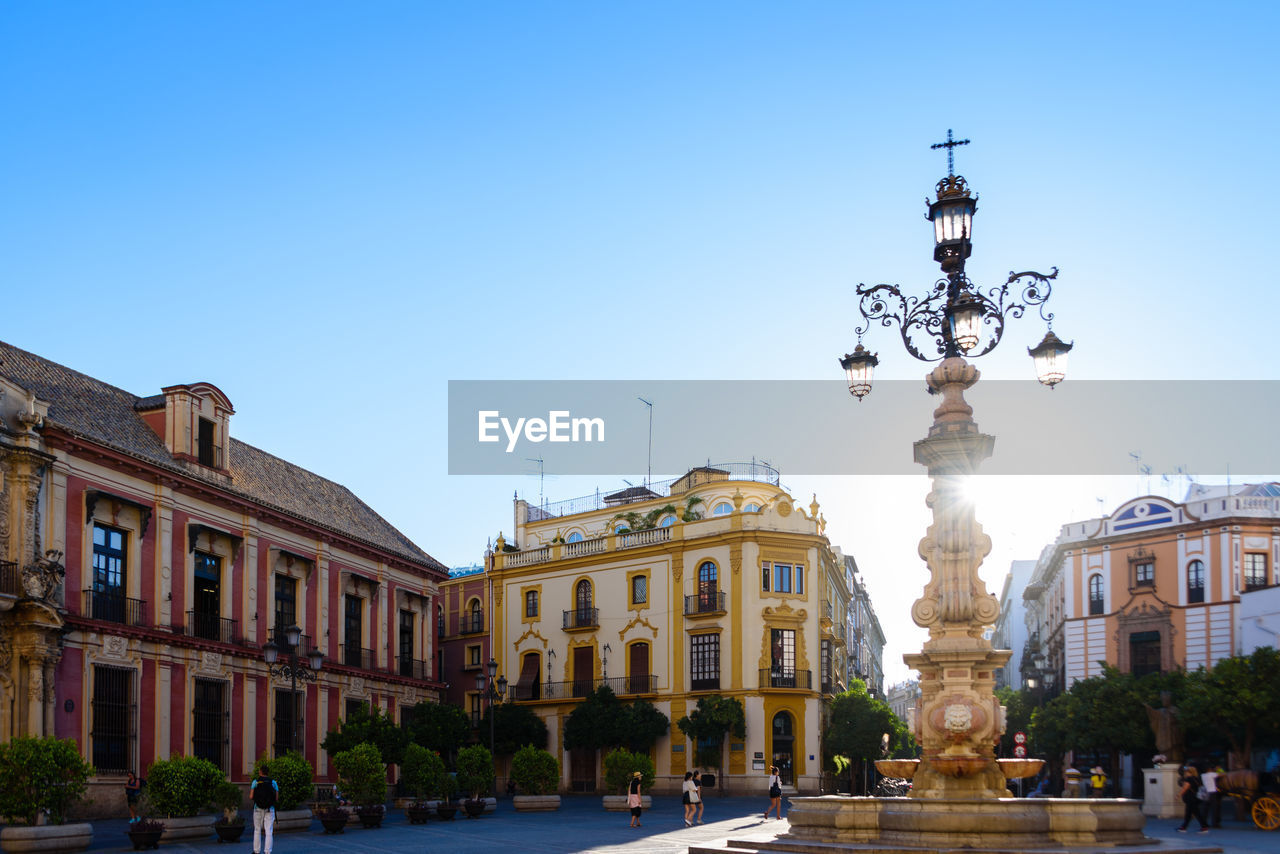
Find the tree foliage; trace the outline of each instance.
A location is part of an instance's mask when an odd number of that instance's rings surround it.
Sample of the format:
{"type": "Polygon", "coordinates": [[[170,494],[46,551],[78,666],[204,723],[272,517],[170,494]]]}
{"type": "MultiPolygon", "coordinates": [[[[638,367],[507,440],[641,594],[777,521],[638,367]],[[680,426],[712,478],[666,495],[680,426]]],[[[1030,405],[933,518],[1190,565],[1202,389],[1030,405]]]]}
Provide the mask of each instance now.
{"type": "Polygon", "coordinates": [[[75,741],[70,739],[19,737],[0,745],[0,815],[13,824],[35,825],[41,813],[47,811],[52,824],[63,824],[68,807],[81,800],[86,790],[87,779],[96,772],[93,767],[83,761],[75,741]]]}
{"type": "Polygon", "coordinates": [[[561,769],[559,761],[549,751],[526,744],[516,752],[512,760],[510,775],[521,792],[532,795],[545,795],[555,793],[559,784],[561,769]]]}
{"type": "Polygon", "coordinates": [[[489,750],[481,745],[473,745],[462,749],[458,752],[456,777],[458,788],[471,799],[481,798],[492,788],[495,774],[493,757],[489,750]]]}
{"type": "Polygon", "coordinates": [[[1272,647],[1262,647],[1255,650],[1249,655],[1221,659],[1208,673],[1192,674],[1183,702],[1193,720],[1189,723],[1198,724],[1215,732],[1228,743],[1239,764],[1248,767],[1255,747],[1273,747],[1280,744],[1280,718],[1276,712],[1280,707],[1280,654],[1272,647]]]}
{"type": "Polygon", "coordinates": [[[371,710],[368,705],[363,705],[339,722],[338,728],[329,732],[320,745],[332,757],[339,753],[349,751],[361,744],[371,744],[377,749],[382,763],[387,765],[400,763],[404,749],[409,739],[409,733],[395,724],[389,713],[375,708],[371,710]]]}
{"type": "Polygon", "coordinates": [[[457,705],[422,701],[408,710],[406,727],[408,740],[438,754],[447,766],[451,766],[459,746],[466,742],[471,733],[471,722],[463,708],[457,705]]]}
{"type": "Polygon", "coordinates": [[[611,790],[616,792],[625,789],[637,770],[641,773],[641,789],[652,788],[656,775],[656,770],[654,764],[647,753],[633,752],[621,747],[609,752],[604,759],[604,769],[606,785],[611,790]]]}
{"type": "Polygon", "coordinates": [[[437,794],[440,787],[440,778],[447,774],[440,754],[412,741],[406,746],[401,767],[401,780],[407,790],[416,798],[420,799],[433,794],[437,794]]]}
{"type": "Polygon", "coordinates": [[[360,743],[348,750],[339,752],[332,756],[332,762],[338,777],[338,784],[344,794],[359,806],[370,806],[383,804],[386,799],[386,767],[376,746],[370,743],[360,743]]]}
{"type": "Polygon", "coordinates": [[[717,695],[699,698],[694,712],[681,718],[677,723],[679,730],[695,744],[694,762],[696,766],[722,768],[723,742],[726,735],[731,734],[737,738],[745,738],[745,712],[741,701],[735,698],[725,698],[717,695]]]}
{"type": "Polygon", "coordinates": [[[275,780],[279,788],[277,809],[282,810],[291,810],[311,799],[313,794],[314,771],[310,763],[297,751],[290,751],[283,755],[273,758],[263,754],[255,763],[252,774],[256,777],[260,768],[265,766],[269,777],[275,780]]]}
{"type": "Polygon", "coordinates": [[[862,680],[853,679],[848,690],[835,696],[831,702],[826,732],[823,740],[829,763],[836,767],[843,767],[849,771],[851,792],[861,776],[864,763],[887,756],[906,737],[906,725],[899,720],[886,703],[870,696],[862,680]],[[837,755],[848,759],[848,764],[834,762],[837,755]]]}
{"type": "Polygon", "coordinates": [[[494,751],[495,755],[512,756],[521,748],[528,745],[541,749],[545,748],[548,738],[546,723],[527,705],[512,703],[501,703],[493,706],[486,710],[479,724],[479,731],[483,736],[488,733],[490,725],[490,716],[493,715],[494,751]]]}
{"type": "Polygon", "coordinates": [[[635,752],[647,753],[659,738],[670,731],[670,720],[648,701],[640,700],[624,705],[607,685],[602,685],[585,698],[572,712],[565,723],[565,746],[571,749],[596,750],[623,747],[635,752]]]}
{"type": "Polygon", "coordinates": [[[174,758],[154,761],[146,773],[146,794],[151,805],[161,816],[174,817],[192,817],[211,804],[218,785],[225,779],[223,772],[204,758],[179,756],[174,758]]]}

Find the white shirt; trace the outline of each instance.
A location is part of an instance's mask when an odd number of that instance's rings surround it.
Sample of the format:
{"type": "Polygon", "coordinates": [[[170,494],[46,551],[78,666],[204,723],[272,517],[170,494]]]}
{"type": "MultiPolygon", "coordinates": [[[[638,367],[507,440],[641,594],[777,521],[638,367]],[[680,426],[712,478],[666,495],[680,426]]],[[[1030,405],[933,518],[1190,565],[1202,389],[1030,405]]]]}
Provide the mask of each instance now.
{"type": "Polygon", "coordinates": [[[780,786],[780,775],[776,774],[771,774],[769,780],[769,787],[780,786]]]}
{"type": "Polygon", "coordinates": [[[1216,792],[1216,778],[1218,774],[1212,771],[1206,771],[1201,777],[1202,783],[1205,790],[1211,794],[1216,792]]]}

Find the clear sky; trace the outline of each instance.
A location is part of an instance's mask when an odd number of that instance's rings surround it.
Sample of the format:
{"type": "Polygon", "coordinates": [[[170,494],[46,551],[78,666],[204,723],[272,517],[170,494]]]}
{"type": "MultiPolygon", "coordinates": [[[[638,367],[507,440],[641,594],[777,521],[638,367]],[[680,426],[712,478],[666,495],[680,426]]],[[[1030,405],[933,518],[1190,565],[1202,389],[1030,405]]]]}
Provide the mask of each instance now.
{"type": "MultiPolygon", "coordinates": [[[[452,566],[478,561],[487,539],[511,528],[511,492],[537,493],[537,478],[449,477],[444,435],[448,379],[839,379],[838,355],[853,348],[857,283],[890,281],[922,293],[937,277],[922,200],[945,171],[945,157],[928,149],[951,128],[974,143],[957,151],[957,168],[981,195],[970,277],[994,285],[1011,270],[1059,268],[1055,330],[1076,344],[1069,379],[1274,379],[1274,174],[1278,144],[1274,42],[1280,7],[1264,3],[475,2],[123,2],[7,3],[0,26],[0,275],[3,339],[144,396],[176,382],[214,381],[235,403],[234,435],[345,484],[432,554],[452,566]]],[[[899,655],[919,645],[905,612],[926,578],[914,549],[926,522],[923,478],[785,478],[803,500],[817,492],[833,539],[860,560],[891,643],[885,658],[891,678],[907,675],[899,655]]],[[[1062,524],[1146,490],[1139,478],[990,478],[979,487],[979,515],[997,545],[985,571],[996,590],[1010,559],[1034,557],[1062,524]]],[[[980,367],[988,377],[1025,378],[1042,325],[1026,319],[980,367]]],[[[873,333],[882,378],[916,378],[925,372],[886,329],[873,333]]],[[[586,494],[598,484],[547,473],[549,498],[586,494]]],[[[921,394],[919,427],[903,434],[904,452],[926,429],[933,403],[921,394]]],[[[1199,411],[1189,398],[1186,417],[1205,422],[1250,414],[1199,411]]],[[[679,412],[657,411],[654,429],[680,429],[679,412]]],[[[1180,460],[1151,460],[1157,489],[1180,460]]],[[[804,413],[761,413],[790,419],[803,432],[804,413]]]]}

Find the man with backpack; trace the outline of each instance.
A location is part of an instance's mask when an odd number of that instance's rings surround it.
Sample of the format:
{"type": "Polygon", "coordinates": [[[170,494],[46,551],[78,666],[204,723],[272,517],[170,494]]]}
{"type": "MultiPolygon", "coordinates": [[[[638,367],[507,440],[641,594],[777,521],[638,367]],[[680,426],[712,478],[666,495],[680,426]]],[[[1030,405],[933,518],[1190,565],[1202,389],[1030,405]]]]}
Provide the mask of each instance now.
{"type": "Polygon", "coordinates": [[[266,766],[259,766],[258,776],[251,785],[250,790],[251,798],[254,804],[254,823],[253,850],[254,854],[272,854],[273,844],[273,831],[275,819],[275,808],[278,797],[278,784],[268,775],[266,766]]]}

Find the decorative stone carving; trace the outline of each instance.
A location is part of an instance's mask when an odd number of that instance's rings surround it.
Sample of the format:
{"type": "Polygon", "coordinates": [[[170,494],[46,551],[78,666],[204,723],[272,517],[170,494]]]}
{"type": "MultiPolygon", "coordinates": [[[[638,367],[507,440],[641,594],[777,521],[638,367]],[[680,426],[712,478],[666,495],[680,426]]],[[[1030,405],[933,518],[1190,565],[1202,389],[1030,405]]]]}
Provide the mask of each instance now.
{"type": "Polygon", "coordinates": [[[121,659],[126,659],[128,652],[128,642],[126,638],[118,636],[103,636],[102,656],[107,657],[121,659]]]}
{"type": "Polygon", "coordinates": [[[44,558],[39,559],[23,568],[22,575],[23,589],[28,597],[49,603],[65,577],[65,568],[61,563],[62,552],[57,550],[48,550],[44,558]]]}
{"type": "Polygon", "coordinates": [[[200,655],[200,660],[197,666],[198,671],[210,674],[220,674],[222,671],[222,653],[211,651],[202,651],[200,655]]]}

